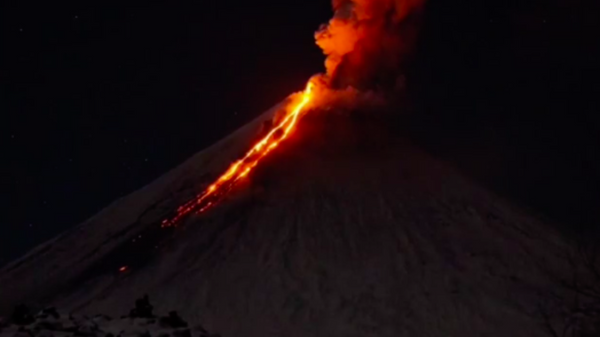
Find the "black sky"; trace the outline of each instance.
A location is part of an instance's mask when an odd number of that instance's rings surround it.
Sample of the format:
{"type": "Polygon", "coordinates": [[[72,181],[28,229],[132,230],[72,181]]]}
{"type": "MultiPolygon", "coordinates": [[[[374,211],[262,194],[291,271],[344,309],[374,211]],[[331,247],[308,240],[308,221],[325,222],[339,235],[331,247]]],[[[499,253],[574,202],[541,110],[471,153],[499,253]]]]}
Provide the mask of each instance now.
{"type": "MultiPolygon", "coordinates": [[[[26,1],[2,3],[0,10],[0,79],[1,143],[5,172],[2,176],[3,211],[0,216],[0,265],[40,242],[86,219],[115,199],[137,189],[225,135],[302,86],[311,74],[322,70],[323,57],[313,41],[312,32],[331,16],[329,1],[214,1],[137,3],[92,0],[52,2],[26,1]]],[[[469,1],[430,0],[415,62],[409,73],[409,88],[418,113],[412,129],[418,141],[513,200],[543,213],[566,228],[591,229],[600,219],[600,185],[598,95],[598,43],[597,4],[580,1],[469,1]]]]}

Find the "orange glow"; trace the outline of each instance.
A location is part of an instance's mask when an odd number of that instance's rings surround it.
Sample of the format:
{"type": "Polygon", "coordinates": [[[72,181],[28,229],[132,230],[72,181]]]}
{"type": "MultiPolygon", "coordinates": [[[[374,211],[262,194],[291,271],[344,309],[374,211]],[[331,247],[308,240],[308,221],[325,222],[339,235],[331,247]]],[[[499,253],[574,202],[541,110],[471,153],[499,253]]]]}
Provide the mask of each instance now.
{"type": "Polygon", "coordinates": [[[128,270],[128,267],[126,266],[121,266],[123,267],[119,268],[119,272],[124,272],[128,270]]]}
{"type": "Polygon", "coordinates": [[[291,134],[295,127],[302,112],[306,109],[308,105],[314,98],[316,84],[312,78],[306,86],[305,90],[296,94],[291,97],[292,101],[285,109],[285,114],[272,130],[257,143],[246,153],[244,157],[231,164],[229,168],[213,183],[203,192],[198,195],[192,200],[183,205],[178,208],[175,216],[171,219],[163,221],[161,227],[168,227],[175,226],[186,216],[194,212],[201,213],[209,209],[213,206],[228,193],[237,182],[247,177],[255,167],[259,164],[260,160],[266,156],[291,134]]]}
{"type": "Polygon", "coordinates": [[[418,15],[422,8],[425,0],[333,0],[335,15],[326,25],[322,25],[315,35],[316,43],[323,51],[326,56],[325,66],[327,71],[327,75],[333,78],[339,76],[338,71],[344,72],[341,76],[357,76],[364,72],[369,73],[373,71],[394,71],[399,65],[399,60],[414,41],[414,23],[406,22],[409,17],[418,15]],[[339,68],[344,63],[344,69],[339,68]]]}
{"type": "Polygon", "coordinates": [[[351,80],[337,84],[336,78],[355,77],[359,81],[372,71],[393,71],[398,65],[398,57],[410,42],[410,34],[402,34],[407,30],[403,23],[411,14],[419,12],[425,0],[332,0],[335,14],[328,24],[322,26],[315,34],[316,42],[322,49],[326,57],[326,74],[313,77],[303,91],[291,96],[291,101],[286,108],[283,116],[275,121],[274,127],[241,158],[230,165],[227,170],[202,192],[186,203],[178,207],[173,217],[162,222],[161,227],[174,227],[184,218],[193,213],[202,213],[219,203],[239,181],[248,177],[261,160],[277,147],[293,132],[301,115],[309,108],[309,104],[316,105],[314,101],[325,94],[321,91],[315,93],[315,89],[323,89],[317,84],[322,83],[328,87],[333,86],[353,85],[351,80]],[[345,60],[345,67],[339,67],[345,60]]]}

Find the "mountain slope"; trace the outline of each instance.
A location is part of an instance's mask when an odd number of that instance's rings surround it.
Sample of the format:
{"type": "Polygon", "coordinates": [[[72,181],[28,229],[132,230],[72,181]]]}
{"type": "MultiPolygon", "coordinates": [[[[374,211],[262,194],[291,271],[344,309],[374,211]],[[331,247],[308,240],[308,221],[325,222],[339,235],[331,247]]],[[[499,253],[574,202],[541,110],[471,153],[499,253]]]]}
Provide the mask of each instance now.
{"type": "Polygon", "coordinates": [[[207,184],[249,145],[277,107],[223,141],[202,152],[147,187],[120,200],[84,224],[45,245],[2,270],[0,295],[2,310],[21,300],[52,302],[67,309],[85,312],[124,312],[137,297],[147,292],[159,309],[177,308],[184,316],[226,336],[545,336],[536,315],[543,294],[557,289],[549,274],[567,273],[562,258],[566,245],[551,230],[480,188],[450,168],[419,151],[399,137],[386,131],[380,122],[365,115],[312,112],[302,120],[295,134],[271,155],[221,204],[203,216],[193,216],[176,229],[160,229],[160,222],[180,204],[207,184]],[[127,272],[117,272],[121,266],[127,266],[127,272]]]}

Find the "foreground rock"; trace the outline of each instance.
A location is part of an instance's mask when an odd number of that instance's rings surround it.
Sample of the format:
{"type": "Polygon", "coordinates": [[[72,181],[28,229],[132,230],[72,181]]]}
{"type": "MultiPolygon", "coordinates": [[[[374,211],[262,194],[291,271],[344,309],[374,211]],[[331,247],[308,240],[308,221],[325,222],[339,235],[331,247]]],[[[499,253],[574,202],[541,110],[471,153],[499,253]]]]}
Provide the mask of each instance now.
{"type": "Polygon", "coordinates": [[[103,315],[88,316],[59,313],[55,308],[47,308],[34,315],[26,306],[18,306],[10,319],[0,317],[0,337],[66,337],[70,336],[85,337],[220,337],[220,335],[209,333],[201,326],[188,327],[188,323],[173,310],[167,316],[157,317],[152,314],[152,307],[149,303],[147,296],[136,302],[136,308],[132,310],[129,315],[116,319],[103,315]]]}

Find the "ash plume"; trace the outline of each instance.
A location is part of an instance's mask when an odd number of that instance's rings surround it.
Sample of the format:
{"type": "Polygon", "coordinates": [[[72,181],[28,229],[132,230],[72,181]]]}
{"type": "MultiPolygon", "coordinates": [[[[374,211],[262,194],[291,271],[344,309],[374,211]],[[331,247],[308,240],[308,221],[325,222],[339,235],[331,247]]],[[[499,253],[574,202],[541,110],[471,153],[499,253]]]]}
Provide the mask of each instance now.
{"type": "Polygon", "coordinates": [[[396,87],[402,68],[414,46],[419,26],[419,20],[425,0],[333,0],[333,6],[335,14],[328,24],[324,25],[315,33],[316,43],[323,51],[327,57],[325,65],[331,88],[341,88],[351,86],[361,89],[379,87],[396,87]]]}

